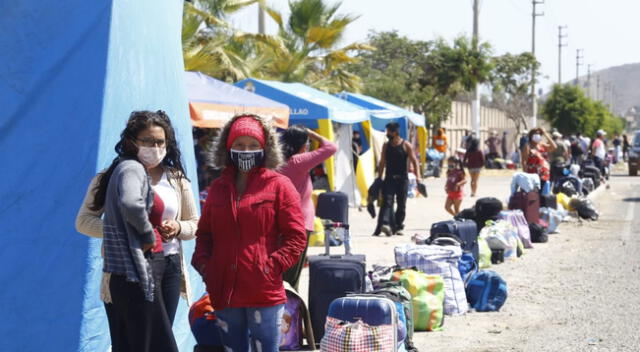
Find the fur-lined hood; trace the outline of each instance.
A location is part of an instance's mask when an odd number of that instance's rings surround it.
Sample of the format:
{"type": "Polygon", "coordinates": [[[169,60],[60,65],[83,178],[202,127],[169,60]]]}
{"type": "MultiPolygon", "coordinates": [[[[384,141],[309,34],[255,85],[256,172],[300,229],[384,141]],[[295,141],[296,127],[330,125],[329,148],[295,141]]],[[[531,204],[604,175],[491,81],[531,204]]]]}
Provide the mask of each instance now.
{"type": "Polygon", "coordinates": [[[214,149],[214,162],[217,167],[224,168],[231,163],[229,159],[229,152],[226,147],[229,134],[231,127],[235,121],[241,117],[252,117],[262,125],[265,137],[265,144],[264,148],[265,154],[265,161],[264,165],[266,168],[276,170],[283,164],[283,158],[279,141],[279,139],[275,130],[265,119],[259,116],[251,114],[240,114],[233,117],[223,128],[214,149]]]}

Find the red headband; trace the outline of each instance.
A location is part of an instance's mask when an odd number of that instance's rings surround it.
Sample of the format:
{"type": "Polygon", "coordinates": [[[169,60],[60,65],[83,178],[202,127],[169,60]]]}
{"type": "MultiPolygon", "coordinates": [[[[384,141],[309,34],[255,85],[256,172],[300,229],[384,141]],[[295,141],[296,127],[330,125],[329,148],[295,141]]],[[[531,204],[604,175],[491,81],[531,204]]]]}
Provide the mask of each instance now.
{"type": "Polygon", "coordinates": [[[246,116],[245,117],[241,117],[236,120],[231,127],[229,133],[227,140],[227,149],[230,150],[232,144],[237,137],[243,136],[247,136],[255,138],[260,144],[264,148],[265,143],[265,139],[264,130],[262,124],[258,121],[252,117],[246,116]]]}

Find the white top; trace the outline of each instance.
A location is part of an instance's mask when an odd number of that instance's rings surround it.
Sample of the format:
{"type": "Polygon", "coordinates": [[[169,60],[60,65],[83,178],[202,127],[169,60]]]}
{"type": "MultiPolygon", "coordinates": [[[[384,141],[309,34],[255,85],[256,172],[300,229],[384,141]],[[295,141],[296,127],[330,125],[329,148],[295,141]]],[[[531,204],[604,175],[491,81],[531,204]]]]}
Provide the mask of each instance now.
{"type": "Polygon", "coordinates": [[[606,152],[605,149],[604,142],[600,139],[596,139],[593,144],[594,151],[594,155],[599,158],[603,160],[605,159],[606,152]]]}
{"type": "MultiPolygon", "coordinates": [[[[179,209],[178,198],[176,191],[169,182],[165,171],[162,176],[160,181],[155,185],[152,186],[153,190],[162,200],[164,204],[164,211],[162,216],[162,220],[175,220],[179,209]]],[[[169,241],[163,243],[163,251],[165,256],[175,254],[179,254],[180,246],[179,239],[174,238],[169,241]]]]}

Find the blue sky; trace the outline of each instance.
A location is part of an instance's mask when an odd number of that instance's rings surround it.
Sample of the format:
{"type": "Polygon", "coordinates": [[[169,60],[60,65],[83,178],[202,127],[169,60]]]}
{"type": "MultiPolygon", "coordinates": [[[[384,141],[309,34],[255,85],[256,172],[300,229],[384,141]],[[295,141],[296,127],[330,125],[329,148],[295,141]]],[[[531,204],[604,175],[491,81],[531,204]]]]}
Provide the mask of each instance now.
{"type": "MultiPolygon", "coordinates": [[[[563,81],[574,79],[576,72],[576,48],[584,49],[584,66],[580,67],[581,76],[587,73],[587,64],[592,64],[592,71],[622,64],[640,62],[640,40],[636,23],[640,22],[640,2],[629,0],[546,0],[544,5],[538,5],[539,12],[544,12],[545,16],[537,18],[536,56],[542,64],[542,86],[546,92],[550,84],[555,83],[558,77],[558,25],[566,25],[568,47],[563,48],[562,73],[563,81]]],[[[472,0],[395,0],[391,1],[373,0],[343,0],[339,12],[360,15],[359,19],[349,27],[344,40],[344,44],[356,41],[364,41],[369,30],[384,31],[395,29],[401,34],[413,39],[430,40],[439,36],[450,39],[462,34],[470,34],[472,30],[472,0]]],[[[480,21],[480,38],[491,43],[496,54],[509,52],[516,53],[531,50],[531,18],[532,6],[530,0],[481,0],[480,21]]],[[[246,31],[257,31],[257,9],[249,8],[235,15],[231,19],[234,25],[246,31]]],[[[270,0],[269,5],[286,13],[288,0],[270,0]]],[[[268,18],[267,31],[274,32],[277,26],[268,18]]]]}

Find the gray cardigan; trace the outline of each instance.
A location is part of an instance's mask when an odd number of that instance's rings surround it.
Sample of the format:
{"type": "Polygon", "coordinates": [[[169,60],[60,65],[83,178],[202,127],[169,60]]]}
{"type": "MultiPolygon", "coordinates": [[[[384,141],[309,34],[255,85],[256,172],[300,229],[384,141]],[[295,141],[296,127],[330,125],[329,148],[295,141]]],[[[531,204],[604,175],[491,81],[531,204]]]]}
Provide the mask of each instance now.
{"type": "Polygon", "coordinates": [[[116,167],[110,178],[107,190],[104,207],[104,223],[103,227],[104,239],[104,272],[126,276],[127,281],[139,282],[147,300],[153,301],[154,284],[150,265],[144,256],[142,249],[143,244],[153,244],[155,240],[153,227],[149,220],[149,212],[153,204],[153,193],[151,189],[149,176],[140,162],[130,159],[123,159],[116,167]]]}

